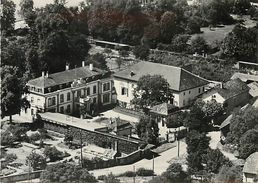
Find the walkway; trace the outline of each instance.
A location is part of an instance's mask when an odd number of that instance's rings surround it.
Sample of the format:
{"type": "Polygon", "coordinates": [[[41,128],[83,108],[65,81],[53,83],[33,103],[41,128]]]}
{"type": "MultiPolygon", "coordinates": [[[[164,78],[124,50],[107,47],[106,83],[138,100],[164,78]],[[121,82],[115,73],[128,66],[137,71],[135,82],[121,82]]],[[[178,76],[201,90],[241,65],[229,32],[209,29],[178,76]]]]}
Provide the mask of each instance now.
{"type": "MultiPolygon", "coordinates": [[[[123,173],[127,171],[133,171],[134,165],[136,170],[139,168],[153,169],[152,168],[153,164],[153,160],[152,159],[148,160],[149,159],[144,159],[130,165],[119,166],[108,168],[90,171],[92,173],[97,177],[101,175],[107,175],[111,172],[116,175],[123,173]]],[[[159,175],[165,171],[168,167],[169,165],[168,161],[172,160],[170,159],[172,158],[176,158],[177,156],[177,147],[173,148],[172,148],[160,154],[160,156],[156,157],[154,160],[154,172],[158,175],[159,175]]],[[[180,142],[180,156],[186,153],[186,145],[184,142],[180,142]]]]}

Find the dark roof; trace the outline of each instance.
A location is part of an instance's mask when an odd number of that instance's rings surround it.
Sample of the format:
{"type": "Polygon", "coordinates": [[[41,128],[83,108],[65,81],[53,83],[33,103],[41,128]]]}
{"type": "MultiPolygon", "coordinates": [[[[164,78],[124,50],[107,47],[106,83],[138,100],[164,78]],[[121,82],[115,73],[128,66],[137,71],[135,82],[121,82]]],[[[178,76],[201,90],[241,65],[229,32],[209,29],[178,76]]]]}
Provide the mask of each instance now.
{"type": "Polygon", "coordinates": [[[243,82],[239,79],[238,78],[236,79],[230,80],[227,82],[223,84],[223,88],[219,87],[213,88],[226,100],[230,98],[235,96],[244,92],[248,92],[250,88],[243,82]]]}
{"type": "Polygon", "coordinates": [[[161,75],[167,80],[170,85],[170,88],[175,91],[182,91],[194,88],[201,86],[203,86],[209,83],[206,79],[200,77],[182,68],[178,67],[172,66],[156,63],[142,61],[122,71],[120,71],[114,74],[114,78],[115,77],[121,78],[137,82],[142,76],[150,74],[151,75],[161,75]]]}
{"type": "Polygon", "coordinates": [[[158,114],[167,116],[168,115],[173,111],[176,109],[177,109],[179,108],[173,105],[174,104],[163,103],[152,107],[152,110],[151,108],[150,112],[158,114]]]}
{"type": "Polygon", "coordinates": [[[251,154],[246,160],[243,170],[244,174],[245,173],[255,174],[258,175],[258,152],[254,152],[256,153],[251,154]]]}
{"type": "Polygon", "coordinates": [[[44,87],[44,88],[53,86],[67,83],[72,82],[81,78],[86,78],[103,74],[107,73],[107,71],[105,71],[95,68],[91,71],[88,66],[84,66],[86,67],[81,67],[56,73],[52,74],[51,74],[47,77],[39,77],[28,81],[28,84],[31,85],[38,87],[44,87]]]}

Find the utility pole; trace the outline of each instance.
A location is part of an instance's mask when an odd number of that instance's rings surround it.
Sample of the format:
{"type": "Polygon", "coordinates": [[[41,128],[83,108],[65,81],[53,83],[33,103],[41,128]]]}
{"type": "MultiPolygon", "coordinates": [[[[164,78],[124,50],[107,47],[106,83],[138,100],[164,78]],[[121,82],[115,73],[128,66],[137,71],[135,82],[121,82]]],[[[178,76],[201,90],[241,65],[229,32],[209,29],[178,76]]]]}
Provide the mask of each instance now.
{"type": "Polygon", "coordinates": [[[154,179],[154,155],[153,153],[153,157],[152,168],[153,172],[152,179],[154,179]]]}
{"type": "Polygon", "coordinates": [[[134,174],[133,179],[133,183],[135,183],[136,174],[135,171],[135,165],[133,165],[133,170],[134,174]]]}
{"type": "Polygon", "coordinates": [[[81,166],[83,169],[83,155],[82,152],[83,154],[82,149],[82,130],[80,128],[80,140],[81,154],[81,166]]]}
{"type": "Polygon", "coordinates": [[[179,137],[180,127],[179,127],[177,136],[178,146],[178,156],[179,158],[180,150],[180,142],[179,137]]]}

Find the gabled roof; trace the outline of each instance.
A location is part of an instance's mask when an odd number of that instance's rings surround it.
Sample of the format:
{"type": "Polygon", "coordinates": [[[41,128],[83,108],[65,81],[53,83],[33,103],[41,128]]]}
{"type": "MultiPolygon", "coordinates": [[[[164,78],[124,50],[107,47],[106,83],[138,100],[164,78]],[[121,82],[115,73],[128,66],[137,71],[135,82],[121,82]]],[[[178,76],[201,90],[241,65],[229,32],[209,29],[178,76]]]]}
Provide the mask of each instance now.
{"type": "Polygon", "coordinates": [[[227,82],[223,84],[223,88],[219,87],[214,88],[218,93],[219,94],[226,100],[230,98],[235,96],[244,92],[248,92],[250,88],[243,82],[239,79],[238,78],[236,79],[230,80],[227,82]]]}
{"type": "Polygon", "coordinates": [[[257,97],[258,95],[258,83],[257,82],[253,82],[249,84],[248,85],[249,89],[250,87],[249,94],[253,97],[257,97]]]}
{"type": "Polygon", "coordinates": [[[172,111],[173,110],[177,109],[179,107],[174,106],[173,104],[163,103],[152,107],[152,110],[151,108],[150,112],[166,116],[170,114],[172,111]]]}
{"type": "Polygon", "coordinates": [[[51,74],[47,77],[39,77],[28,81],[28,85],[30,85],[38,87],[45,88],[53,86],[67,83],[72,82],[81,78],[86,78],[103,74],[107,73],[107,71],[103,71],[99,69],[95,68],[92,70],[90,70],[88,66],[84,66],[86,67],[81,67],[56,73],[52,74],[51,74]]]}
{"type": "Polygon", "coordinates": [[[244,174],[245,173],[255,174],[258,175],[258,152],[254,152],[256,153],[251,154],[246,160],[243,170],[244,174]]]}
{"type": "Polygon", "coordinates": [[[244,82],[251,81],[257,81],[258,83],[258,75],[247,74],[243,73],[235,73],[231,78],[231,79],[235,79],[239,78],[240,80],[244,82]]]}
{"type": "Polygon", "coordinates": [[[198,87],[203,86],[209,83],[206,79],[200,77],[182,68],[178,67],[172,66],[156,63],[142,61],[122,71],[120,71],[114,74],[114,77],[120,78],[137,82],[142,76],[147,75],[160,75],[164,77],[167,81],[169,84],[171,89],[175,91],[182,91],[198,87]]]}

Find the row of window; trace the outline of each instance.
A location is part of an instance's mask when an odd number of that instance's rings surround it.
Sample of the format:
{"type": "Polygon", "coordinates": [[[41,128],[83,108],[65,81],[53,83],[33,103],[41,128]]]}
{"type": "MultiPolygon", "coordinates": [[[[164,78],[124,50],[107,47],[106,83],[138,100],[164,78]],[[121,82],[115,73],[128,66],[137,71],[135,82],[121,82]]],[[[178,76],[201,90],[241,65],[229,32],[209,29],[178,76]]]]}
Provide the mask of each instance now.
{"type": "MultiPolygon", "coordinates": [[[[201,93],[201,89],[203,93],[205,90],[204,86],[203,88],[199,88],[198,91],[200,93],[201,93]]],[[[191,90],[189,90],[189,94],[191,94],[191,90]]],[[[183,95],[187,94],[185,93],[187,92],[183,92],[183,95]]]]}
{"type": "Polygon", "coordinates": [[[29,89],[30,91],[34,91],[39,93],[43,93],[43,92],[42,88],[37,88],[33,86],[32,85],[29,89]]]}
{"type": "Polygon", "coordinates": [[[59,112],[63,114],[66,113],[71,113],[71,106],[69,105],[67,105],[66,112],[64,110],[64,106],[61,106],[59,112]]]}

